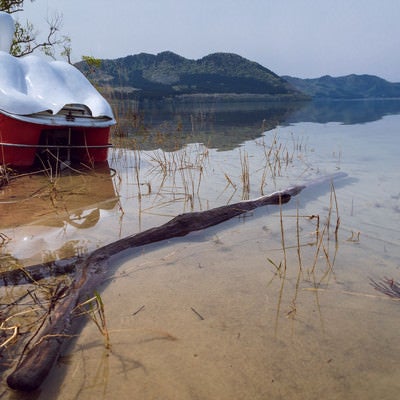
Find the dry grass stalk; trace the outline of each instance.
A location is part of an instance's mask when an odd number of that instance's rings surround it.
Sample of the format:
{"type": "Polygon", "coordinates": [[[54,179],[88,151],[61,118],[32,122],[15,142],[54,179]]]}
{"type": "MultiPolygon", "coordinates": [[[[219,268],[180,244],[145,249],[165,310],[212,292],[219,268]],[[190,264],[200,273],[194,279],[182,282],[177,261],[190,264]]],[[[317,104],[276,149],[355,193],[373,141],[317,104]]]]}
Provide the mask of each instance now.
{"type": "Polygon", "coordinates": [[[93,297],[78,305],[77,309],[81,310],[81,314],[88,315],[95,324],[98,329],[103,336],[105,341],[105,346],[107,349],[111,349],[110,335],[107,326],[105,312],[105,307],[102,299],[99,293],[96,290],[93,297]]]}
{"type": "Polygon", "coordinates": [[[173,198],[170,201],[176,202],[183,201],[185,211],[189,210],[193,211],[196,206],[195,201],[200,202],[200,192],[201,186],[207,166],[209,154],[208,149],[202,145],[188,146],[173,152],[167,152],[159,150],[144,154],[152,166],[149,170],[148,175],[148,180],[152,182],[152,189],[155,195],[154,201],[161,199],[162,201],[158,203],[158,207],[169,202],[164,200],[166,196],[173,198]],[[153,189],[155,180],[159,188],[153,189]]]}
{"type": "Polygon", "coordinates": [[[244,200],[248,200],[250,196],[250,176],[249,165],[248,154],[244,151],[244,153],[240,152],[241,171],[242,191],[242,199],[244,200]]]}
{"type": "Polygon", "coordinates": [[[9,237],[5,234],[0,232],[0,249],[3,246],[7,245],[7,243],[11,240],[10,237],[9,237]]]}

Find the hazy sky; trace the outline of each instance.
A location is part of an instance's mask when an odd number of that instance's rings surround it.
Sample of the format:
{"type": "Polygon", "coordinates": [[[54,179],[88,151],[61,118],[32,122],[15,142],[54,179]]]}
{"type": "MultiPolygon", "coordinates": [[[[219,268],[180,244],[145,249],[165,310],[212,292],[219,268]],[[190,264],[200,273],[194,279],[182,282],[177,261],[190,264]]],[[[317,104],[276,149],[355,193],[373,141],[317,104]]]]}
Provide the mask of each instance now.
{"type": "Polygon", "coordinates": [[[113,0],[36,0],[32,3],[25,0],[25,14],[19,14],[20,19],[27,17],[45,34],[46,17],[57,11],[63,14],[63,33],[72,37],[73,61],[79,61],[83,55],[112,59],[142,52],[155,54],[162,51],[170,50],[189,59],[197,59],[214,52],[233,52],[263,65],[278,74],[309,78],[325,75],[339,76],[353,73],[378,75],[390,81],[400,82],[400,0],[113,0]]]}

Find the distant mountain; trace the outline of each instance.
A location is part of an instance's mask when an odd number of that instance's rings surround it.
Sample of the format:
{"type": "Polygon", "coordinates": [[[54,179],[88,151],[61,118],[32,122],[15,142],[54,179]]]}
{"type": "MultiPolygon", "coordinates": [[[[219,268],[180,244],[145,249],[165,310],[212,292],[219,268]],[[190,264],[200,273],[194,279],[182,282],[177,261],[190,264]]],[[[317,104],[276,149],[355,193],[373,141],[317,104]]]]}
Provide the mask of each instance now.
{"type": "Polygon", "coordinates": [[[296,88],[314,99],[361,99],[400,98],[400,83],[392,83],[376,76],[368,75],[357,75],[354,74],[340,77],[332,77],[328,75],[313,79],[303,79],[287,76],[282,77],[296,88]]]}
{"type": "Polygon", "coordinates": [[[198,60],[190,60],[168,51],[155,55],[143,53],[113,60],[103,60],[95,65],[82,61],[75,65],[97,85],[112,91],[122,93],[129,97],[140,97],[155,98],[175,96],[216,96],[230,98],[246,97],[265,100],[274,99],[305,100],[307,97],[282,78],[266,68],[255,62],[250,61],[238,55],[230,53],[217,53],[209,55],[198,60]]]}

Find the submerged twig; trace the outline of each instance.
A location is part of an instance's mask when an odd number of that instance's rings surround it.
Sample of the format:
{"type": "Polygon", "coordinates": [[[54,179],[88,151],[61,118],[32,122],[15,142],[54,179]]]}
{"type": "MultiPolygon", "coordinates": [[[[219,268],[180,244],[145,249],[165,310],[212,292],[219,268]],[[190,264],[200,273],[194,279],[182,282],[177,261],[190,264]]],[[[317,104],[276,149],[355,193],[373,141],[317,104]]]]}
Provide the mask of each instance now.
{"type": "Polygon", "coordinates": [[[380,292],[392,298],[395,298],[400,299],[400,282],[397,282],[392,279],[386,278],[386,277],[380,281],[376,281],[370,278],[370,282],[373,287],[380,292]]]}
{"type": "Polygon", "coordinates": [[[192,307],[191,308],[192,312],[197,315],[197,316],[200,320],[204,320],[205,318],[196,310],[192,307]]]}

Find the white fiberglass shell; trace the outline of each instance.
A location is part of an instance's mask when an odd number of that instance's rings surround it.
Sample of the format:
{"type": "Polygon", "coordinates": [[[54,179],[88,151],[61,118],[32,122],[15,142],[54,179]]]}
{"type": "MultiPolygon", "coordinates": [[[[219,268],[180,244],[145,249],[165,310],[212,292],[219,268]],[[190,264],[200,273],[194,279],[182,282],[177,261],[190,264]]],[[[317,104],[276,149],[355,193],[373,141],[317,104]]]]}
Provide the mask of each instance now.
{"type": "Polygon", "coordinates": [[[89,108],[93,117],[107,117],[113,120],[113,115],[110,105],[97,91],[84,76],[81,72],[67,62],[55,61],[50,62],[40,57],[32,55],[20,58],[14,57],[5,52],[0,52],[0,110],[4,111],[9,114],[28,115],[46,111],[56,114],[67,104],[83,104],[89,108]]]}

